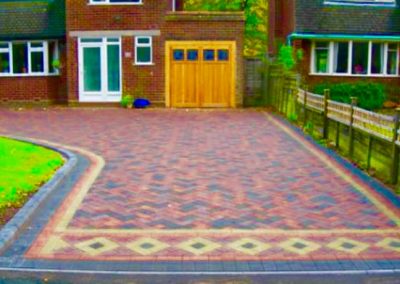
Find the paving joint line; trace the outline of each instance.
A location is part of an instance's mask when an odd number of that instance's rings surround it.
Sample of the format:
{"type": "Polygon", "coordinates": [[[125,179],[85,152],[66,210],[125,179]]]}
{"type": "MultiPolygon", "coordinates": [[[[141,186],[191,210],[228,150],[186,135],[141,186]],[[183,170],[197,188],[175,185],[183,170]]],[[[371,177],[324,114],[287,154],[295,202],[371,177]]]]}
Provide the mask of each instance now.
{"type": "Polygon", "coordinates": [[[115,275],[119,276],[142,275],[162,275],[200,275],[223,276],[234,276],[247,275],[251,276],[264,275],[332,275],[383,275],[396,273],[400,273],[400,269],[378,270],[335,270],[315,271],[311,270],[307,271],[228,271],[220,272],[216,271],[212,272],[208,271],[190,271],[186,272],[176,271],[118,271],[96,270],[82,270],[46,269],[24,268],[8,268],[0,267],[0,271],[5,272],[14,272],[37,273],[51,273],[74,274],[80,275],[85,274],[115,275]]]}

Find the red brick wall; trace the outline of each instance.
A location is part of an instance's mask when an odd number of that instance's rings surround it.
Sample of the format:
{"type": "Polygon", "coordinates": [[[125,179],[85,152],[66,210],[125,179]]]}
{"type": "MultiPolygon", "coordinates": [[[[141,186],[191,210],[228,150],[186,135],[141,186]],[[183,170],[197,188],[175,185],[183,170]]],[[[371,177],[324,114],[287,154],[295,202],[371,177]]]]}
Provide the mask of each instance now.
{"type": "Polygon", "coordinates": [[[27,101],[33,101],[54,102],[58,103],[67,101],[66,90],[66,75],[65,60],[64,43],[59,43],[62,67],[59,76],[49,76],[5,77],[0,77],[0,102],[27,101]]]}
{"type": "Polygon", "coordinates": [[[164,21],[164,15],[166,11],[171,11],[172,5],[172,0],[145,0],[142,5],[90,5],[88,0],[69,0],[67,3],[67,31],[86,30],[136,30],[159,29],[164,21]]]}
{"type": "Polygon", "coordinates": [[[295,24],[295,4],[293,0],[270,0],[269,5],[269,53],[274,56],[278,51],[279,44],[286,42],[287,36],[291,34],[294,30],[295,24]]]}
{"type": "MultiPolygon", "coordinates": [[[[149,99],[154,103],[159,104],[165,102],[164,93],[164,46],[160,36],[153,36],[153,59],[154,65],[146,66],[142,66],[134,65],[135,56],[134,39],[133,37],[122,37],[122,79],[123,93],[133,93],[136,91],[142,90],[143,96],[149,99]],[[126,53],[131,53],[131,57],[125,57],[126,53]]],[[[71,102],[77,102],[79,98],[78,47],[77,38],[68,38],[68,100],[71,102]]],[[[134,94],[136,98],[140,94],[134,94]]]]}
{"type": "Polygon", "coordinates": [[[60,82],[60,78],[55,76],[43,77],[36,76],[34,77],[0,77],[0,101],[4,102],[5,101],[53,101],[57,100],[58,90],[58,86],[60,82]]]}
{"type": "Polygon", "coordinates": [[[365,81],[366,79],[370,82],[374,82],[381,83],[385,84],[388,88],[388,92],[390,96],[395,96],[400,97],[400,95],[396,93],[400,87],[400,78],[387,77],[385,78],[375,77],[339,76],[314,75],[310,75],[311,61],[311,42],[308,40],[295,40],[294,45],[303,49],[304,51],[304,58],[302,62],[299,67],[299,70],[302,76],[304,83],[308,84],[311,90],[315,85],[322,83],[337,83],[350,82],[365,81]]]}
{"type": "MultiPolygon", "coordinates": [[[[243,83],[243,42],[244,22],[237,16],[233,16],[230,20],[225,17],[210,17],[206,20],[197,18],[190,20],[181,21],[179,15],[175,14],[166,16],[167,12],[171,11],[171,1],[146,0],[143,5],[89,5],[87,0],[78,0],[67,2],[67,34],[71,31],[116,30],[161,30],[161,36],[153,36],[153,59],[154,65],[148,66],[134,66],[134,37],[122,37],[122,69],[123,92],[134,92],[138,90],[143,90],[143,96],[149,98],[154,104],[165,104],[165,40],[237,40],[238,59],[237,82],[238,105],[242,105],[243,83]],[[131,53],[131,57],[125,57],[126,53],[131,53]]],[[[73,102],[78,100],[78,47],[76,38],[68,37],[68,101],[73,102]]]]}
{"type": "MultiPolygon", "coordinates": [[[[67,1],[67,36],[70,31],[116,30],[159,30],[164,22],[164,16],[167,11],[171,11],[172,7],[172,0],[165,1],[153,0],[146,0],[143,5],[88,5],[89,0],[77,0],[73,1],[67,1]]],[[[133,92],[139,89],[143,89],[145,96],[153,102],[164,102],[163,77],[163,59],[162,54],[163,48],[163,44],[160,37],[155,36],[153,39],[153,59],[155,64],[151,66],[137,66],[133,65],[135,56],[134,51],[134,37],[124,37],[122,40],[122,78],[123,92],[133,92]],[[127,59],[124,55],[126,53],[131,53],[132,57],[127,59]]],[[[68,98],[70,102],[78,101],[78,62],[77,39],[68,37],[68,98]]]]}

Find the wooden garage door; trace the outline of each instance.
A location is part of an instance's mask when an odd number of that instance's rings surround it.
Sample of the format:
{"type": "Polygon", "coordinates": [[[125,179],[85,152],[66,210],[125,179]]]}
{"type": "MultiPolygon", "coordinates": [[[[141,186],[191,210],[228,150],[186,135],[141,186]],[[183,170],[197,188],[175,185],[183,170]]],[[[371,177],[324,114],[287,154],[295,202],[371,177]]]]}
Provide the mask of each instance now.
{"type": "Polygon", "coordinates": [[[221,42],[167,42],[167,98],[169,98],[169,106],[176,107],[235,107],[235,86],[234,82],[235,58],[235,42],[221,42]]]}

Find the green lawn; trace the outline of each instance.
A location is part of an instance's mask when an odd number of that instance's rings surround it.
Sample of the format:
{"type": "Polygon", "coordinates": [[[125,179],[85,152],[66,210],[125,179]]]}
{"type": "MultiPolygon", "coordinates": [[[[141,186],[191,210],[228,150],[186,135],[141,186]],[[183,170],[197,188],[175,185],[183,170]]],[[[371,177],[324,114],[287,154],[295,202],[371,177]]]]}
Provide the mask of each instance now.
{"type": "Polygon", "coordinates": [[[62,155],[57,152],[31,144],[0,137],[0,225],[8,221],[12,216],[29,198],[33,193],[37,191],[39,187],[50,179],[55,172],[64,162],[62,155]]]}

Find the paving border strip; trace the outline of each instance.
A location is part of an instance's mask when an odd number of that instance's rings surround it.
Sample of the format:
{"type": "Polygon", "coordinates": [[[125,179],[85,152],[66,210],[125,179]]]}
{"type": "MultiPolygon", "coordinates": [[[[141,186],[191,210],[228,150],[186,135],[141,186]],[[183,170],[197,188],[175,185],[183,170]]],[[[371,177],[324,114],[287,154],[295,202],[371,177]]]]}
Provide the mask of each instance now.
{"type": "MultiPolygon", "coordinates": [[[[98,273],[102,275],[106,274],[117,275],[310,275],[330,275],[338,273],[341,274],[370,274],[374,275],[400,273],[400,269],[397,269],[396,265],[389,269],[371,269],[331,270],[309,270],[305,269],[300,271],[296,270],[286,271],[288,270],[270,271],[239,271],[229,271],[222,269],[222,271],[211,271],[207,269],[203,269],[196,271],[166,271],[170,267],[167,265],[162,269],[158,269],[151,271],[144,270],[140,271],[125,271],[122,269],[112,269],[104,267],[97,263],[93,263],[92,269],[90,269],[75,267],[67,267],[67,269],[44,269],[39,266],[36,268],[13,267],[15,268],[0,268],[0,271],[8,271],[21,272],[28,271],[32,272],[84,274],[91,273],[98,273]],[[100,270],[96,269],[99,265],[100,270]]],[[[302,136],[314,145],[324,152],[328,154],[344,166],[350,170],[353,174],[358,176],[364,180],[364,182],[370,183],[374,187],[378,185],[380,187],[377,191],[387,197],[388,192],[389,196],[394,194],[377,181],[368,176],[352,165],[333,151],[325,148],[318,144],[309,137],[308,137],[300,130],[286,121],[282,118],[273,114],[272,116],[286,126],[295,131],[298,135],[302,136]],[[379,190],[384,188],[384,193],[379,190]]],[[[23,138],[19,140],[30,142],[35,144],[42,145],[36,141],[23,138]]],[[[43,146],[51,149],[56,149],[43,142],[43,146]]],[[[10,137],[10,138],[19,139],[19,138],[10,137]]]]}
{"type": "Polygon", "coordinates": [[[278,122],[285,126],[304,139],[315,147],[322,152],[330,157],[334,161],[341,165],[353,175],[369,186],[373,188],[377,193],[381,195],[385,198],[396,207],[400,208],[400,195],[397,194],[379,180],[369,175],[364,171],[356,166],[344,156],[343,156],[333,149],[328,148],[322,145],[318,144],[316,140],[302,131],[298,126],[294,125],[281,116],[273,113],[269,113],[263,112],[266,117],[271,116],[278,122]]]}
{"type": "Polygon", "coordinates": [[[22,230],[24,226],[31,218],[36,209],[42,204],[57,187],[62,180],[70,173],[77,163],[77,156],[70,151],[45,144],[32,139],[6,135],[0,135],[0,136],[19,141],[29,143],[55,151],[61,154],[66,159],[66,163],[60,168],[56,172],[52,178],[42,186],[39,189],[27,202],[0,231],[0,252],[4,251],[12,241],[16,239],[18,233],[22,230]]]}

